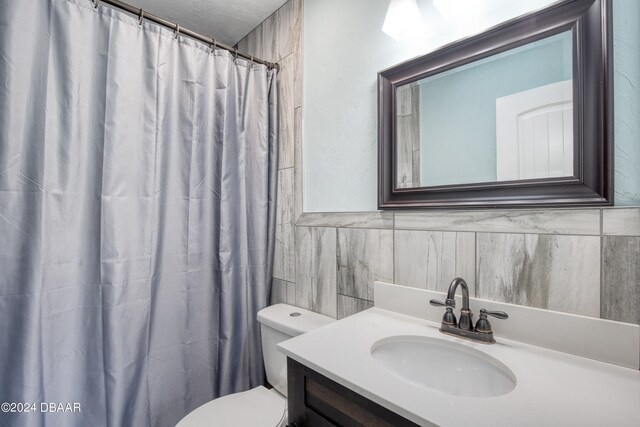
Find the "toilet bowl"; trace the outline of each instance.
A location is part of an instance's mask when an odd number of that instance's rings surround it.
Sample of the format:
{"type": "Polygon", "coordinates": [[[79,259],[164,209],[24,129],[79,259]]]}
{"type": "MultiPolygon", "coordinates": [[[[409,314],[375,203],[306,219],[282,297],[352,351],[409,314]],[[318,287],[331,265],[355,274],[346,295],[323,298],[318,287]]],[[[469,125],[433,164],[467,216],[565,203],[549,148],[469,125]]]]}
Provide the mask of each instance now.
{"type": "Polygon", "coordinates": [[[284,304],[276,304],[263,309],[257,315],[260,325],[263,356],[268,383],[274,388],[269,389],[259,386],[247,391],[232,394],[207,402],[191,412],[178,423],[175,427],[211,427],[218,426],[249,427],[284,427],[287,423],[287,375],[286,357],[276,349],[278,343],[334,321],[334,319],[303,309],[284,304]]]}
{"type": "Polygon", "coordinates": [[[286,398],[275,391],[259,386],[248,391],[232,394],[207,402],[191,412],[178,423],[176,427],[184,427],[245,426],[255,426],[284,427],[287,421],[286,412],[287,408],[286,398]]]}

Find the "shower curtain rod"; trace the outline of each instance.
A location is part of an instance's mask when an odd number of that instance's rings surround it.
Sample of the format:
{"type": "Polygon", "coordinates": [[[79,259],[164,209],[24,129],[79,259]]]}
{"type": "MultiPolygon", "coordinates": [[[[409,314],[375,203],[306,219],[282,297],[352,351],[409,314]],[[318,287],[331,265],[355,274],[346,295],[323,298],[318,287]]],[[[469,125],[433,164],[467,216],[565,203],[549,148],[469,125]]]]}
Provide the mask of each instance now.
{"type": "Polygon", "coordinates": [[[137,15],[140,20],[146,19],[147,20],[174,30],[176,33],[183,34],[216,48],[220,48],[231,52],[235,57],[239,56],[256,63],[265,65],[269,68],[279,69],[278,64],[262,60],[249,55],[243,54],[236,49],[217,42],[214,38],[209,38],[188,29],[181,28],[178,24],[168,21],[156,15],[152,14],[121,1],[117,0],[93,0],[94,7],[97,9],[101,2],[123,10],[134,15],[137,15]]]}

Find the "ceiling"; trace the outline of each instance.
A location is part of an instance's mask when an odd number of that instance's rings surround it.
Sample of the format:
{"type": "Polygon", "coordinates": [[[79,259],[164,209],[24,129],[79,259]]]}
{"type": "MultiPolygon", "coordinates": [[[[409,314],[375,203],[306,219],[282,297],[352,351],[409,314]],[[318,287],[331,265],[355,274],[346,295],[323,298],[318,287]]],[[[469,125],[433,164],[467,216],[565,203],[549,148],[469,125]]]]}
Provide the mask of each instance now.
{"type": "Polygon", "coordinates": [[[208,37],[212,37],[226,45],[233,46],[287,1],[285,0],[124,0],[125,2],[170,21],[208,37]]]}

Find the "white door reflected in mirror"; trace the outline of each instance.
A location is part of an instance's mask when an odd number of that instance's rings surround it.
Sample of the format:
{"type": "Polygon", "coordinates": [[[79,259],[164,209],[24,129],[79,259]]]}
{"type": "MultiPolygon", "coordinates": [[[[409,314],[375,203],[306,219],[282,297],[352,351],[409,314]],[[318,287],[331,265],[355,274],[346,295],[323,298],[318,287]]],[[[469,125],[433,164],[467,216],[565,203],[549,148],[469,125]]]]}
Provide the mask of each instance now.
{"type": "Polygon", "coordinates": [[[497,181],[517,180],[552,177],[573,176],[573,112],[572,79],[543,86],[496,99],[496,107],[497,181]]]}

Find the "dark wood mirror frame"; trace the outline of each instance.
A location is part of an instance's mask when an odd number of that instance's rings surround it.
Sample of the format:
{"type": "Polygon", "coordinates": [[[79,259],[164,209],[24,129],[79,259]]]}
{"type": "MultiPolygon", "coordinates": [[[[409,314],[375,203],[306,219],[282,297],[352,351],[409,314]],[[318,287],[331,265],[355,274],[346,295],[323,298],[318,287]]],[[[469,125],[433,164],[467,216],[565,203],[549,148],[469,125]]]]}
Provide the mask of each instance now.
{"type": "Polygon", "coordinates": [[[450,44],[424,56],[415,58],[378,73],[378,206],[382,209],[429,207],[436,208],[605,206],[612,204],[613,186],[612,123],[612,96],[610,0],[567,0],[552,5],[542,10],[513,19],[472,37],[450,44]],[[409,188],[397,188],[395,183],[396,171],[396,87],[401,86],[516,47],[566,31],[571,31],[573,53],[574,176],[525,180],[409,188]]]}

